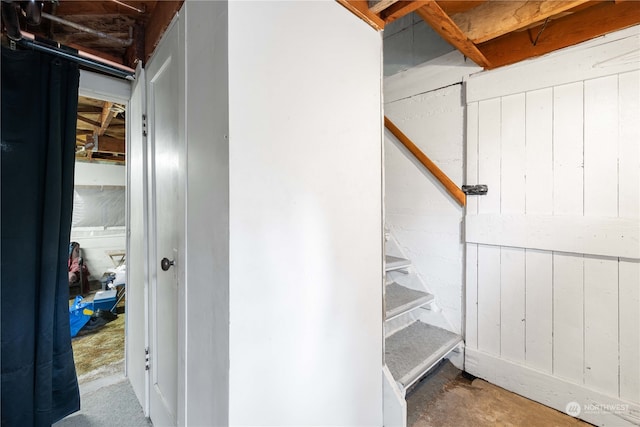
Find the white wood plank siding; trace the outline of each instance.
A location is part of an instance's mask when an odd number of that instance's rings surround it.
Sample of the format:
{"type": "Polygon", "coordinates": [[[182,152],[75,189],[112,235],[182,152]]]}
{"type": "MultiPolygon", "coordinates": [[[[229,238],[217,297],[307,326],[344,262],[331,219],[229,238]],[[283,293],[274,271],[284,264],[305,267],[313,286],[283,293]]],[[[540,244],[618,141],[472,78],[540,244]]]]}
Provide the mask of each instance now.
{"type": "MultiPolygon", "coordinates": [[[[640,119],[640,60],[627,54],[638,35],[638,28],[606,44],[606,40],[516,66],[471,76],[467,81],[467,184],[488,184],[487,196],[469,196],[465,225],[465,239],[467,243],[466,300],[467,366],[474,375],[499,381],[498,365],[533,373],[538,378],[556,379],[581,391],[573,396],[600,396],[593,403],[630,402],[622,411],[581,415],[595,424],[613,420],[636,420],[640,394],[640,119]],[[572,66],[584,70],[581,79],[568,79],[572,66]],[[535,75],[541,69],[562,70],[554,82],[551,74],[535,75]],[[624,51],[626,61],[615,59],[624,51]]],[[[564,411],[572,393],[541,397],[539,393],[514,383],[519,392],[564,411]]]]}

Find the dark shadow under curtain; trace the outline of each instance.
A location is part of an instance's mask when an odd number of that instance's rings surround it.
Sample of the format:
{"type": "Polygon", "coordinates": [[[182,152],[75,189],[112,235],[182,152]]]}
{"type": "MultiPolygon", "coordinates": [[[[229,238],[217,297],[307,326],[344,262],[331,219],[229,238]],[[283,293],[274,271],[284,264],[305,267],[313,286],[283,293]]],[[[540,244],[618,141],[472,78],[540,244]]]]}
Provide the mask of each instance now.
{"type": "Polygon", "coordinates": [[[1,411],[2,426],[47,426],[80,408],[80,400],[71,344],[68,308],[69,297],[67,263],[72,210],[75,139],[79,73],[77,64],[41,53],[29,51],[13,51],[3,46],[1,69],[1,278],[1,411]]]}

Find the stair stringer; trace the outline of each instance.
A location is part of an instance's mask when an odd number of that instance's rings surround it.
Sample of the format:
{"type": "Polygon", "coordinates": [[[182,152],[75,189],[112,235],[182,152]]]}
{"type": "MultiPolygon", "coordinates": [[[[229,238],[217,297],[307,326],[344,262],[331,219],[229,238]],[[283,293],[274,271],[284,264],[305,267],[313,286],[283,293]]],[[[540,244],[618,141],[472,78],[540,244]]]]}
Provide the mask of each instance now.
{"type": "Polygon", "coordinates": [[[397,384],[386,365],[383,365],[383,427],[407,427],[407,406],[404,393],[397,384]]]}
{"type": "MultiPolygon", "coordinates": [[[[388,322],[385,333],[386,337],[419,319],[424,322],[447,330],[457,334],[462,332],[457,330],[447,316],[446,312],[441,309],[438,304],[438,295],[433,292],[429,287],[418,271],[412,266],[408,270],[394,271],[387,272],[387,280],[391,279],[397,283],[410,289],[425,291],[435,296],[435,301],[427,306],[418,309],[392,320],[388,322]]],[[[385,253],[394,256],[411,260],[411,258],[399,243],[394,235],[393,230],[385,226],[385,253]]]]}

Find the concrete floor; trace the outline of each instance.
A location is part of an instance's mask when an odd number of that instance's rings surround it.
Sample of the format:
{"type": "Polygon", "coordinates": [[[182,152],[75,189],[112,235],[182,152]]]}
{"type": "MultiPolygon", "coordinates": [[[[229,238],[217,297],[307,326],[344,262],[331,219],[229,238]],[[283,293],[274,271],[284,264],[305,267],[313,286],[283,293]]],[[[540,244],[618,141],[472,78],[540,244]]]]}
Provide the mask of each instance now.
{"type": "MultiPolygon", "coordinates": [[[[502,426],[517,427],[524,426],[585,427],[590,425],[560,412],[522,397],[482,380],[466,376],[446,360],[410,391],[407,397],[408,427],[487,427],[502,426]]],[[[53,427],[103,427],[122,426],[151,427],[151,422],[144,415],[127,379],[122,374],[122,362],[106,369],[93,372],[80,379],[82,410],[56,423],[53,427]]]]}
{"type": "Polygon", "coordinates": [[[574,427],[591,425],[560,412],[517,395],[480,379],[476,379],[466,376],[446,360],[410,391],[407,398],[408,418],[407,427],[448,427],[539,426],[574,427]]]}
{"type": "Polygon", "coordinates": [[[152,423],[144,416],[142,409],[127,378],[120,373],[98,378],[80,385],[81,403],[81,410],[55,423],[52,427],[151,427],[152,423]]]}

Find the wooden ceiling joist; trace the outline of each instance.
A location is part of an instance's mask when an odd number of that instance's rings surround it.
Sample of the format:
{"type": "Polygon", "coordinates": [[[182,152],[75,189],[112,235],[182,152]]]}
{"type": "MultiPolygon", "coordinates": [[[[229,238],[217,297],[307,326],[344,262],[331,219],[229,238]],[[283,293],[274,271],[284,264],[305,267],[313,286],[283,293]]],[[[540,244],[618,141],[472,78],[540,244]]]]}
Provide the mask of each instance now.
{"type": "Polygon", "coordinates": [[[526,31],[514,32],[479,45],[480,48],[490,62],[490,68],[498,67],[515,63],[525,59],[538,56],[591,39],[618,30],[638,24],[640,20],[640,8],[635,0],[617,3],[611,2],[604,2],[572,14],[557,20],[550,21],[546,26],[541,25],[526,31]]]}
{"type": "Polygon", "coordinates": [[[380,15],[383,20],[387,24],[405,16],[413,12],[419,8],[425,5],[429,1],[399,1],[381,12],[380,15]]]}
{"type": "Polygon", "coordinates": [[[78,115],[77,118],[77,120],[87,123],[98,128],[102,127],[101,126],[101,122],[96,121],[80,115],[78,115]]]}
{"type": "Polygon", "coordinates": [[[476,46],[459,28],[445,12],[440,7],[436,2],[432,0],[420,8],[416,10],[416,13],[439,34],[442,38],[455,47],[462,53],[481,67],[490,68],[491,65],[485,56],[476,46]]]}
{"type": "Polygon", "coordinates": [[[362,0],[335,0],[340,4],[378,31],[384,29],[385,23],[379,16],[369,10],[368,1],[362,0]]]}
{"type": "Polygon", "coordinates": [[[77,111],[78,113],[93,114],[99,114],[103,111],[101,107],[86,105],[79,105],[77,111]]]}
{"type": "MultiPolygon", "coordinates": [[[[125,140],[123,139],[114,138],[107,136],[99,136],[97,140],[97,151],[103,152],[116,153],[125,153],[125,140]]],[[[94,139],[91,135],[86,137],[87,144],[94,142],[94,139]]]]}
{"type": "Polygon", "coordinates": [[[101,125],[97,131],[97,134],[100,136],[104,135],[105,131],[109,126],[113,118],[115,117],[116,113],[110,110],[114,104],[110,102],[105,101],[102,108],[101,117],[101,125]]]}
{"type": "Polygon", "coordinates": [[[369,8],[370,11],[375,14],[378,14],[385,9],[386,9],[399,1],[400,0],[376,0],[369,3],[373,3],[369,8]]]}
{"type": "Polygon", "coordinates": [[[521,29],[526,28],[536,23],[564,12],[588,2],[590,0],[574,0],[570,1],[489,1],[465,12],[456,14],[451,17],[453,21],[467,36],[473,43],[478,44],[521,29]]]}

